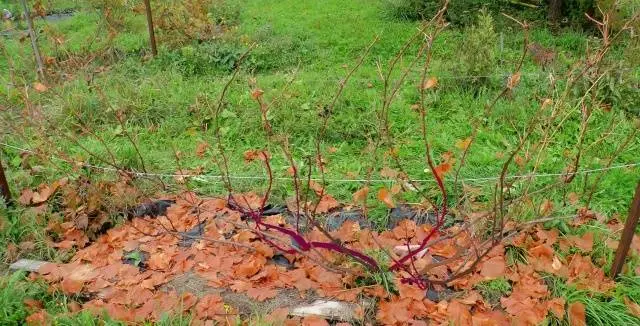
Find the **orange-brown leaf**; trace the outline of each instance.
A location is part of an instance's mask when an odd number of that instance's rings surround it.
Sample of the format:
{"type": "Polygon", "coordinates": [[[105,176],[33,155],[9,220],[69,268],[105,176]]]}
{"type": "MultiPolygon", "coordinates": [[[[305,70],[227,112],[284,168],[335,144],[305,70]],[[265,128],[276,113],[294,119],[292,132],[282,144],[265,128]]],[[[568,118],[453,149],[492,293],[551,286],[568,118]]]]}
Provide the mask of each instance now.
{"type": "Polygon", "coordinates": [[[210,294],[200,299],[200,301],[196,304],[195,309],[195,316],[201,319],[212,319],[215,317],[226,313],[223,301],[221,297],[214,294],[210,294]]]}
{"type": "Polygon", "coordinates": [[[309,183],[309,188],[314,191],[317,195],[320,195],[325,193],[324,188],[322,185],[312,180],[309,183]]]}
{"type": "Polygon", "coordinates": [[[398,286],[400,297],[401,298],[409,298],[413,300],[421,302],[425,297],[425,292],[418,287],[413,285],[399,283],[398,286]]]}
{"type": "Polygon", "coordinates": [[[21,193],[21,194],[18,200],[21,205],[27,206],[30,204],[31,204],[34,193],[31,189],[24,189],[21,193]]]}
{"type": "Polygon", "coordinates": [[[549,311],[553,313],[556,317],[560,319],[564,319],[565,311],[565,300],[562,298],[555,298],[547,302],[547,305],[549,309],[549,311]]]}
{"type": "Polygon", "coordinates": [[[153,269],[154,270],[163,270],[168,269],[170,262],[170,258],[168,254],[163,252],[158,252],[151,254],[151,255],[149,259],[149,268],[153,269]]]}
{"type": "Polygon", "coordinates": [[[251,162],[257,160],[261,161],[265,161],[270,159],[270,157],[269,153],[265,150],[249,150],[244,152],[244,158],[245,162],[251,162]]]}
{"type": "Polygon", "coordinates": [[[465,305],[456,300],[452,300],[447,307],[447,311],[448,319],[453,325],[458,326],[472,326],[472,317],[468,306],[465,305]]]}
{"type": "Polygon", "coordinates": [[[369,187],[367,187],[365,186],[354,193],[352,197],[354,203],[362,203],[366,201],[369,191],[369,187]]]}
{"type": "Polygon", "coordinates": [[[205,157],[204,156],[204,155],[209,147],[209,144],[206,142],[199,142],[196,148],[196,155],[201,158],[205,157]]]}
{"type": "Polygon", "coordinates": [[[251,91],[251,97],[255,100],[259,99],[264,93],[264,91],[263,90],[259,88],[256,88],[251,91]]]}
{"type": "Polygon", "coordinates": [[[408,298],[398,300],[390,301],[384,301],[380,302],[376,317],[378,321],[385,325],[405,325],[414,317],[411,313],[409,307],[412,303],[412,299],[408,298]]]}
{"type": "Polygon", "coordinates": [[[511,89],[515,88],[519,83],[520,82],[521,74],[518,72],[509,77],[507,85],[508,88],[511,89]]]}
{"type": "Polygon", "coordinates": [[[48,320],[49,319],[46,310],[41,310],[28,316],[25,321],[26,325],[33,326],[43,326],[48,325],[50,324],[48,320]]]}
{"type": "Polygon", "coordinates": [[[544,216],[548,215],[553,210],[554,206],[553,202],[549,201],[548,199],[544,199],[540,206],[540,214],[544,216]]]}
{"type": "Polygon", "coordinates": [[[504,275],[506,269],[506,265],[505,261],[504,256],[496,256],[484,262],[481,269],[480,274],[486,278],[496,278],[504,275]]]}
{"type": "Polygon", "coordinates": [[[282,323],[286,320],[289,313],[289,309],[284,307],[279,307],[281,308],[277,308],[272,311],[266,316],[265,321],[270,323],[277,324],[279,324],[278,325],[282,323]]]}
{"type": "Polygon", "coordinates": [[[261,302],[265,300],[270,298],[274,298],[278,293],[278,291],[279,290],[275,289],[255,288],[251,288],[247,291],[247,295],[252,298],[256,300],[261,302]]]}
{"type": "Polygon", "coordinates": [[[570,304],[568,308],[569,321],[571,326],[586,326],[586,315],[585,308],[584,304],[579,302],[575,302],[570,304]]]}
{"type": "Polygon", "coordinates": [[[33,311],[45,308],[42,302],[42,301],[31,298],[27,298],[23,300],[24,305],[30,310],[33,311]]]}
{"type": "Polygon", "coordinates": [[[38,92],[43,93],[41,92],[46,92],[48,89],[49,88],[45,85],[39,82],[35,82],[33,85],[33,88],[38,92]]]}
{"type": "Polygon", "coordinates": [[[435,87],[438,85],[438,81],[436,77],[430,77],[428,80],[427,79],[423,85],[423,89],[430,89],[435,87]]]}
{"type": "Polygon", "coordinates": [[[378,191],[377,198],[381,201],[389,208],[394,208],[395,206],[392,196],[388,189],[385,186],[378,191]]]}
{"type": "Polygon", "coordinates": [[[254,255],[253,257],[246,259],[243,263],[235,267],[235,275],[243,277],[250,277],[254,275],[264,266],[266,262],[266,257],[259,255],[254,255]]]}
{"type": "Polygon", "coordinates": [[[84,284],[83,282],[78,280],[74,280],[70,278],[65,278],[60,284],[62,292],[66,294],[78,294],[82,289],[84,284]]]}
{"type": "Polygon", "coordinates": [[[442,177],[452,169],[452,166],[450,162],[446,161],[442,163],[435,167],[434,172],[440,177],[442,177]]]}
{"type": "Polygon", "coordinates": [[[316,213],[318,213],[323,214],[328,212],[331,210],[340,206],[339,202],[334,198],[331,196],[327,194],[325,194],[321,199],[315,209],[316,213]]]}
{"type": "Polygon", "coordinates": [[[329,326],[329,323],[324,319],[320,317],[316,316],[307,316],[302,319],[301,324],[303,326],[329,326]]]}
{"type": "Polygon", "coordinates": [[[572,240],[575,246],[577,247],[584,252],[588,252],[592,251],[593,247],[594,236],[592,232],[587,232],[581,237],[573,237],[572,240]]]}
{"type": "Polygon", "coordinates": [[[626,297],[624,297],[624,300],[625,304],[630,312],[635,316],[640,318],[640,305],[638,304],[626,297]]]}

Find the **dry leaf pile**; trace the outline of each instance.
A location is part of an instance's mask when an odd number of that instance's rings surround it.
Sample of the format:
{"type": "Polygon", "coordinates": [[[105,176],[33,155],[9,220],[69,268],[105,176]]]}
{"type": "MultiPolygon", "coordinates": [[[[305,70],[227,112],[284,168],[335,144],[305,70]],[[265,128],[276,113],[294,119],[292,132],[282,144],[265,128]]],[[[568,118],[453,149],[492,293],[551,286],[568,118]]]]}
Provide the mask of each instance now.
{"type": "MultiPolygon", "coordinates": [[[[357,303],[366,297],[376,299],[375,318],[361,310],[356,312],[358,316],[387,325],[538,325],[551,313],[576,325],[585,324],[585,307],[580,303],[553,297],[540,272],[555,274],[580,288],[601,292],[610,291],[615,285],[589,257],[594,241],[594,234],[587,233],[580,237],[562,237],[555,231],[535,226],[512,237],[504,245],[521,247],[527,252],[528,264],[507,265],[503,244],[496,246],[478,262],[473,271],[444,285],[433,284],[432,291],[453,293],[436,302],[428,299],[424,291],[414,285],[401,283],[404,271],[393,274],[396,293],[388,293],[381,284],[365,281],[372,279],[371,273],[352,259],[338,253],[319,249],[285,255],[261,239],[286,246],[296,247],[292,240],[264,231],[260,236],[242,213],[229,208],[227,200],[218,198],[200,198],[188,192],[178,197],[163,216],[137,218],[111,229],[83,249],[86,238],[77,239],[78,226],[69,225],[58,245],[62,249],[72,246],[79,249],[69,264],[46,264],[38,272],[53,288],[85,300],[77,308],[99,313],[106,312],[115,319],[132,322],[157,320],[164,314],[192,313],[196,324],[231,323],[240,317],[237,308],[226,304],[219,294],[211,293],[205,295],[167,290],[165,284],[186,273],[194,273],[206,281],[208,287],[240,293],[259,303],[274,298],[282,291],[297,291],[302,299],[310,295],[357,303]],[[491,305],[474,288],[479,282],[504,277],[513,285],[511,293],[501,298],[498,305],[491,305]],[[144,262],[133,264],[125,258],[132,252],[142,253],[144,262]],[[576,247],[578,251],[564,259],[555,251],[576,247]],[[284,257],[291,264],[287,266],[275,262],[275,256],[284,257]]],[[[363,229],[356,222],[348,220],[330,234],[348,247],[361,252],[385,252],[391,255],[390,265],[407,250],[420,243],[432,229],[430,225],[417,225],[411,220],[401,221],[394,229],[382,232],[363,229]]],[[[460,256],[460,252],[480,244],[458,225],[443,231],[432,245],[411,263],[429,279],[442,280],[471,261],[460,256]]],[[[288,317],[286,307],[271,312],[267,319],[292,324],[322,325],[328,322],[317,318],[288,317]]],[[[289,227],[291,222],[282,214],[263,217],[270,224],[289,227]]],[[[239,196],[249,206],[260,206],[261,197],[254,194],[239,196]]],[[[309,241],[328,241],[325,235],[314,229],[305,235],[309,241]]],[[[578,224],[595,217],[582,213],[578,224]]],[[[33,315],[32,320],[44,319],[42,310],[33,315]]],[[[615,221],[609,224],[612,230],[620,230],[620,224],[615,221]]],[[[640,241],[634,241],[634,250],[638,250],[640,241]]],[[[617,246],[614,240],[608,240],[607,245],[617,246]]]]}

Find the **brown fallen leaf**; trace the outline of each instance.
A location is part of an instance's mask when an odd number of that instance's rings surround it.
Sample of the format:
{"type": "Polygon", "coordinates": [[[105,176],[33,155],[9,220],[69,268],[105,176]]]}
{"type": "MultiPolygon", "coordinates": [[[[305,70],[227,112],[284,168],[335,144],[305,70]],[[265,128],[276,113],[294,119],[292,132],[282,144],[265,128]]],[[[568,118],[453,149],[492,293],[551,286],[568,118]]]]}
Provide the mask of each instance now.
{"type": "Polygon", "coordinates": [[[461,303],[457,300],[452,300],[449,304],[447,308],[448,319],[453,325],[460,326],[472,326],[472,316],[469,310],[468,306],[461,303]]]}
{"type": "Polygon", "coordinates": [[[438,85],[438,81],[436,77],[430,77],[429,79],[425,81],[422,88],[426,90],[426,89],[430,89],[435,87],[438,85]]]}
{"type": "Polygon", "coordinates": [[[571,326],[586,326],[586,315],[585,308],[584,304],[578,302],[574,302],[569,305],[568,309],[569,321],[571,326]]]}
{"type": "Polygon", "coordinates": [[[329,323],[324,319],[320,317],[316,316],[307,316],[302,319],[301,324],[301,325],[306,326],[329,326],[329,323]]]}
{"type": "Polygon", "coordinates": [[[204,156],[206,152],[209,147],[209,144],[206,142],[201,142],[197,144],[196,151],[196,155],[200,158],[204,158],[204,156]]]}
{"type": "Polygon", "coordinates": [[[591,252],[593,248],[594,234],[591,232],[587,232],[581,237],[572,237],[571,239],[574,245],[584,252],[591,252]]]}
{"type": "Polygon", "coordinates": [[[33,88],[38,92],[43,93],[41,92],[46,92],[48,89],[49,88],[45,85],[39,82],[35,82],[34,84],[33,82],[33,88]]]}
{"type": "Polygon", "coordinates": [[[624,297],[624,300],[625,304],[630,312],[635,316],[638,317],[640,317],[640,305],[637,303],[631,300],[627,297],[624,297]]]}
{"type": "Polygon", "coordinates": [[[360,189],[353,194],[352,199],[354,203],[362,203],[366,201],[369,191],[369,187],[364,187],[360,189]]]}
{"type": "Polygon", "coordinates": [[[42,301],[31,298],[27,298],[23,300],[24,305],[30,310],[33,311],[45,308],[42,302],[42,301]]]}
{"type": "Polygon", "coordinates": [[[64,278],[62,282],[60,284],[62,292],[69,295],[70,294],[79,294],[82,289],[84,285],[84,282],[77,280],[76,280],[69,278],[64,278]]]}
{"type": "Polygon", "coordinates": [[[49,325],[49,316],[46,310],[41,310],[39,311],[34,313],[28,316],[25,321],[26,321],[26,325],[33,326],[40,326],[49,325]]]}
{"type": "Polygon", "coordinates": [[[389,208],[395,208],[396,206],[394,202],[391,194],[387,188],[383,187],[378,191],[377,198],[381,201],[389,208]]]}
{"type": "Polygon", "coordinates": [[[281,308],[277,308],[272,311],[266,316],[265,321],[271,323],[276,324],[280,324],[284,322],[287,318],[289,313],[289,308],[279,307],[281,308]]]}
{"type": "Polygon", "coordinates": [[[504,256],[496,256],[484,262],[481,269],[480,274],[486,278],[497,278],[505,274],[506,266],[504,256]]]}
{"type": "Polygon", "coordinates": [[[22,205],[27,206],[31,204],[34,193],[31,189],[24,189],[21,193],[20,197],[18,198],[18,202],[22,205]]]}
{"type": "Polygon", "coordinates": [[[247,295],[252,298],[260,302],[264,301],[267,299],[274,298],[278,294],[278,290],[276,289],[255,288],[251,288],[247,291],[247,295]]]}
{"type": "Polygon", "coordinates": [[[547,302],[547,306],[548,306],[550,312],[554,314],[557,318],[562,319],[560,320],[564,319],[565,311],[565,300],[562,298],[555,298],[547,302]]]}

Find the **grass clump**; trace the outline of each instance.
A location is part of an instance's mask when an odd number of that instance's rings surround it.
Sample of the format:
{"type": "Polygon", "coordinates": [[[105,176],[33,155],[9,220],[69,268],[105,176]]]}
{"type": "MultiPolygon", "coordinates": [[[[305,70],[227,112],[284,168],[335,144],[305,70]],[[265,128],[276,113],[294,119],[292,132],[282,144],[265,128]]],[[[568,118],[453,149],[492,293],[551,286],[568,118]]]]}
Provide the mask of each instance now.
{"type": "Polygon", "coordinates": [[[5,277],[0,277],[0,324],[5,325],[23,325],[26,317],[31,313],[24,303],[25,299],[40,299],[47,296],[45,287],[38,283],[27,282],[25,278],[25,273],[18,272],[5,277]]]}
{"type": "Polygon", "coordinates": [[[502,277],[495,279],[481,282],[476,285],[474,289],[478,290],[485,300],[486,300],[492,305],[496,305],[500,303],[500,297],[506,296],[510,294],[512,287],[509,281],[502,277]]]}
{"type": "Polygon", "coordinates": [[[519,263],[523,264],[527,264],[527,252],[524,248],[516,246],[511,245],[507,245],[505,248],[505,255],[508,266],[513,266],[519,263]]]}
{"type": "Polygon", "coordinates": [[[569,284],[565,280],[550,274],[545,274],[544,279],[551,292],[553,297],[561,297],[565,299],[567,303],[579,302],[584,304],[585,308],[587,325],[595,325],[599,326],[614,325],[640,325],[640,319],[632,314],[625,303],[625,295],[633,300],[640,299],[640,294],[638,287],[640,280],[638,277],[622,277],[621,282],[616,287],[613,293],[601,293],[578,289],[574,286],[569,284]]]}

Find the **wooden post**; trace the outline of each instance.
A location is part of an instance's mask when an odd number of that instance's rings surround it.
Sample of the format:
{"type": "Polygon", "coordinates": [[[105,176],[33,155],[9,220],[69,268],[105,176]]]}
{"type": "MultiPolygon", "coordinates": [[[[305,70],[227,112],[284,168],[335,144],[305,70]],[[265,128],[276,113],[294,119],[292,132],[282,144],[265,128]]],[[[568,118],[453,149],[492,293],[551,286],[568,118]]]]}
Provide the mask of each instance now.
{"type": "Polygon", "coordinates": [[[611,271],[611,277],[616,278],[622,270],[629,249],[640,217],[640,181],[639,181],[635,191],[635,193],[623,231],[622,236],[617,249],[611,271]]]}
{"type": "Polygon", "coordinates": [[[4,171],[4,169],[1,162],[0,163],[0,195],[4,200],[4,201],[8,206],[11,202],[11,195],[9,187],[4,171]]]}
{"type": "Polygon", "coordinates": [[[44,67],[37,43],[37,39],[34,31],[29,9],[28,4],[27,6],[26,0],[20,0],[23,8],[25,18],[27,23],[28,31],[30,38],[37,66],[37,71],[38,77],[41,82],[46,82],[44,71],[44,67]]]}
{"type": "Polygon", "coordinates": [[[153,23],[151,7],[150,0],[144,0],[144,3],[146,11],[148,30],[150,41],[152,55],[155,57],[157,54],[157,49],[153,23]]]}

